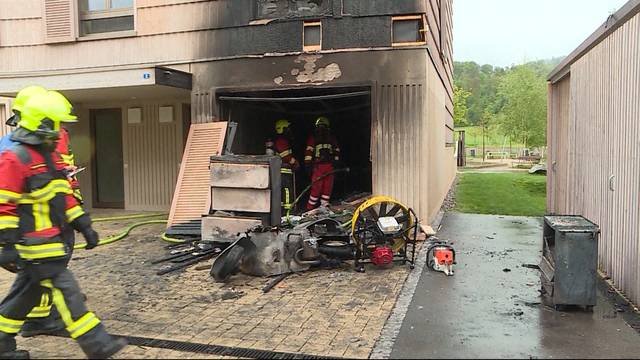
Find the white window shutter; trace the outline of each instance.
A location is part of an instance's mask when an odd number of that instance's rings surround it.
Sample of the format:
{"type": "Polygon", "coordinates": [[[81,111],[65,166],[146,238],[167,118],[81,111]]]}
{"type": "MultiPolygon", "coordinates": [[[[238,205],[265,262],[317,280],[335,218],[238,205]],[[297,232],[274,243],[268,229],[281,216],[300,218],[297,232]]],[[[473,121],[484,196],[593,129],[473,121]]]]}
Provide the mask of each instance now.
{"type": "Polygon", "coordinates": [[[44,15],[43,17],[46,43],[53,43],[70,42],[76,40],[76,22],[77,16],[75,4],[75,0],[44,0],[44,15]]]}

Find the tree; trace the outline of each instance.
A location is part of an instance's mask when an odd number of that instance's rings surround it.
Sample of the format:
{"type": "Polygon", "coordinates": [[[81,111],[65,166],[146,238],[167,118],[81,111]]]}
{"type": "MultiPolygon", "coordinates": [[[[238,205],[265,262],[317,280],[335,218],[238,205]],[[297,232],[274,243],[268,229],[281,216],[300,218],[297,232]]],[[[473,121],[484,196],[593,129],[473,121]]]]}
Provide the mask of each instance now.
{"type": "Polygon", "coordinates": [[[525,147],[543,146],[546,142],[546,114],[547,110],[546,83],[544,76],[541,76],[542,71],[538,71],[534,66],[526,64],[510,68],[500,80],[498,85],[497,98],[493,108],[499,107],[496,118],[501,131],[513,140],[521,140],[525,147]]]}
{"type": "Polygon", "coordinates": [[[463,88],[458,86],[454,85],[454,126],[459,127],[468,126],[469,122],[467,118],[468,109],[467,104],[467,100],[471,93],[463,88]]]}

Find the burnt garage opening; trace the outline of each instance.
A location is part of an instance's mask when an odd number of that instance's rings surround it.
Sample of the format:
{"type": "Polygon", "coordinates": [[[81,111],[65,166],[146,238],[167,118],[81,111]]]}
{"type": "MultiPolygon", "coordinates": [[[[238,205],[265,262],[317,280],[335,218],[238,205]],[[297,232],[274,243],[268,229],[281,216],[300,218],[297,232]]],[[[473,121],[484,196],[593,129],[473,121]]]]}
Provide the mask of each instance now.
{"type": "MultiPolygon", "coordinates": [[[[341,150],[342,167],[349,167],[351,172],[336,174],[332,202],[358,194],[372,192],[372,166],[370,153],[372,108],[370,87],[308,87],[288,89],[243,91],[218,91],[217,98],[220,108],[221,119],[237,124],[233,141],[226,146],[233,154],[254,155],[265,154],[265,139],[275,136],[274,125],[277,119],[286,119],[290,121],[293,134],[293,148],[295,157],[303,164],[307,137],[314,132],[315,119],[320,116],[327,116],[331,122],[331,131],[336,137],[341,150]]],[[[309,184],[310,180],[302,167],[296,174],[296,187],[298,196],[309,184]]],[[[308,192],[298,203],[297,209],[302,209],[308,197],[308,192]]]]}

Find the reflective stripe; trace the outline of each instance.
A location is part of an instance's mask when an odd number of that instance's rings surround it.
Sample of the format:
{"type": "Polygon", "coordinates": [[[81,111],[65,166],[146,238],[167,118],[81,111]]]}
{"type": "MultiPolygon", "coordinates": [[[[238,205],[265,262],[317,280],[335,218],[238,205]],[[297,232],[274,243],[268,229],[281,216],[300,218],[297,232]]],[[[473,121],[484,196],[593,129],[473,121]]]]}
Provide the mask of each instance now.
{"type": "Polygon", "coordinates": [[[5,216],[0,216],[0,230],[9,229],[14,229],[19,227],[19,218],[16,216],[9,215],[5,216]]]}
{"type": "Polygon", "coordinates": [[[316,144],[315,155],[317,157],[321,156],[320,155],[321,150],[326,149],[332,150],[332,145],[330,144],[318,144],[317,146],[316,144]]]}
{"type": "Polygon", "coordinates": [[[311,146],[307,146],[306,150],[308,151],[312,151],[315,149],[311,146]]]}
{"type": "Polygon", "coordinates": [[[65,303],[64,298],[60,290],[53,287],[52,281],[49,279],[40,281],[41,285],[48,288],[52,290],[53,302],[61,317],[66,326],[70,326],[73,322],[70,311],[65,303]]]}
{"type": "Polygon", "coordinates": [[[63,162],[64,163],[70,166],[73,166],[75,163],[73,154],[68,155],[62,154],[60,154],[63,162]]]}
{"type": "Polygon", "coordinates": [[[35,231],[41,231],[53,227],[53,225],[50,216],[50,207],[48,203],[34,203],[33,206],[33,214],[35,226],[35,231]]]}
{"type": "Polygon", "coordinates": [[[17,334],[20,330],[25,321],[23,320],[16,320],[5,317],[1,315],[0,316],[0,331],[1,331],[8,334],[17,334]]]}
{"type": "Polygon", "coordinates": [[[281,168],[281,174],[293,174],[293,170],[288,168],[281,168]]]}
{"type": "Polygon", "coordinates": [[[292,151],[290,150],[286,150],[284,151],[279,153],[280,157],[284,158],[285,157],[292,154],[292,151]]]}
{"type": "Polygon", "coordinates": [[[56,194],[61,193],[68,194],[72,194],[73,192],[69,183],[67,179],[55,179],[50,182],[43,188],[34,191],[27,195],[32,199],[38,201],[47,201],[53,198],[56,194]]]}
{"type": "Polygon", "coordinates": [[[0,204],[12,203],[16,202],[21,198],[21,194],[6,190],[0,190],[0,204]]]}
{"type": "Polygon", "coordinates": [[[306,161],[310,161],[312,160],[312,156],[308,155],[309,156],[305,156],[304,160],[306,161]]]}
{"type": "Polygon", "coordinates": [[[60,257],[67,255],[66,249],[64,243],[48,243],[50,244],[34,245],[26,245],[16,244],[15,247],[19,254],[22,259],[29,260],[43,259],[47,258],[60,257]]]}
{"type": "Polygon", "coordinates": [[[48,166],[45,164],[38,164],[34,165],[29,168],[34,169],[42,168],[48,166]]]}
{"type": "Polygon", "coordinates": [[[81,216],[85,214],[85,213],[81,206],[80,207],[79,205],[67,210],[66,211],[67,220],[70,224],[72,222],[81,216]]]}
{"type": "Polygon", "coordinates": [[[100,320],[96,317],[94,313],[88,312],[86,314],[66,328],[72,338],[75,339],[83,335],[92,329],[100,323],[100,320]]]}
{"type": "Polygon", "coordinates": [[[51,311],[52,305],[47,305],[49,306],[44,306],[34,307],[31,311],[27,316],[27,318],[44,318],[49,316],[51,311]]]}

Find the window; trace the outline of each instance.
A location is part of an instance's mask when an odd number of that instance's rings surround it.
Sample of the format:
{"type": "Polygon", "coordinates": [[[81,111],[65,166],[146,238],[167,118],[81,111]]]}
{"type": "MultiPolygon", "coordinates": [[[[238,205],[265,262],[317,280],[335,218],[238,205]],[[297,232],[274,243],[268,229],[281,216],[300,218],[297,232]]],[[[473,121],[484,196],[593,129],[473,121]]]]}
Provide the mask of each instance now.
{"type": "Polygon", "coordinates": [[[403,46],[422,45],[426,44],[426,36],[425,38],[426,29],[425,20],[423,15],[410,15],[408,16],[398,16],[392,18],[392,42],[393,46],[403,46]]]}
{"type": "Polygon", "coordinates": [[[79,0],[80,18],[80,34],[83,35],[129,31],[134,30],[134,12],[133,10],[134,0],[79,0]]]}
{"type": "Polygon", "coordinates": [[[304,22],[303,43],[303,49],[305,52],[310,51],[321,51],[322,37],[321,22],[304,22]]]}

